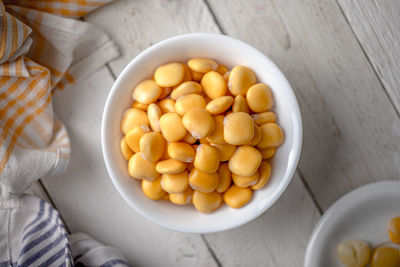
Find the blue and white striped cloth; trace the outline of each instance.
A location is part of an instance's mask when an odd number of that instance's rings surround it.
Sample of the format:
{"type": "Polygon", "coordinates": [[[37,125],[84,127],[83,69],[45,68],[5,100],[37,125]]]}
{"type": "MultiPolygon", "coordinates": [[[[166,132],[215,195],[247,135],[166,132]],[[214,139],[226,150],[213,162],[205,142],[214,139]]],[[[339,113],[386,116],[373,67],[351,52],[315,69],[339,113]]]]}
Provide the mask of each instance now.
{"type": "Polygon", "coordinates": [[[28,195],[23,196],[15,199],[0,199],[0,267],[11,266],[102,266],[106,267],[111,266],[129,266],[123,256],[117,249],[105,246],[87,236],[81,233],[70,235],[67,232],[58,212],[48,203],[36,197],[28,195]]]}

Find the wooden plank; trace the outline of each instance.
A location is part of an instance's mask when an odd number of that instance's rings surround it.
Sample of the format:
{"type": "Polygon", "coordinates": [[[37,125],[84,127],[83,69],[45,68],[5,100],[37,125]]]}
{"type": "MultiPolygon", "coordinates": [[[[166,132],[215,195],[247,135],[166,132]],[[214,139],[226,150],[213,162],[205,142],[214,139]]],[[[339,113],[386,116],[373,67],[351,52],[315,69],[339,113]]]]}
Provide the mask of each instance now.
{"type": "Polygon", "coordinates": [[[378,1],[370,0],[359,1],[343,0],[337,0],[341,7],[359,41],[367,55],[375,70],[397,110],[400,114],[400,92],[399,88],[400,84],[400,7],[399,1],[395,0],[378,1]]]}
{"type": "Polygon", "coordinates": [[[286,191],[278,202],[269,210],[264,214],[253,221],[241,227],[231,230],[214,234],[206,235],[206,237],[223,266],[300,266],[303,261],[306,246],[314,225],[320,217],[318,211],[314,207],[312,200],[305,190],[301,190],[303,185],[297,173],[286,191]]]}
{"type": "Polygon", "coordinates": [[[398,164],[400,160],[400,121],[395,111],[337,4],[334,0],[295,0],[288,2],[268,0],[261,1],[253,0],[244,2],[239,0],[230,1],[228,6],[223,1],[209,0],[216,17],[225,33],[243,40],[255,46],[271,58],[283,71],[292,85],[298,98],[303,116],[304,138],[302,155],[299,168],[321,206],[325,210],[343,194],[361,185],[378,180],[400,179],[398,164]]]}
{"type": "Polygon", "coordinates": [[[56,177],[45,177],[43,182],[69,229],[72,233],[80,231],[87,233],[105,244],[120,248],[132,265],[137,266],[216,266],[215,262],[203,242],[200,236],[177,233],[163,229],[151,223],[130,208],[117,192],[109,177],[104,164],[101,148],[100,133],[101,119],[105,101],[114,80],[105,67],[87,79],[74,86],[64,90],[55,92],[53,96],[55,111],[66,126],[71,140],[71,148],[72,154],[70,163],[66,172],[56,177]]]}

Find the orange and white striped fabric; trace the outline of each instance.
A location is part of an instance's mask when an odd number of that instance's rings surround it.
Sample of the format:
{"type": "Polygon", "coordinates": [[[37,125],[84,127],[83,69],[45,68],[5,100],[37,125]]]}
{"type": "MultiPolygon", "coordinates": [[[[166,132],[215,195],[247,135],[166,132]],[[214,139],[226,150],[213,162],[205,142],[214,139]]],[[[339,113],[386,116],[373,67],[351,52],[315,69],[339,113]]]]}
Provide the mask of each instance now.
{"type": "Polygon", "coordinates": [[[61,89],[96,70],[108,61],[118,56],[118,52],[114,44],[105,33],[86,22],[73,19],[84,15],[111,0],[4,0],[0,0],[0,183],[3,194],[9,196],[21,194],[36,180],[47,175],[57,174],[67,167],[70,153],[70,146],[67,132],[64,126],[54,113],[51,98],[56,88],[61,89]]]}

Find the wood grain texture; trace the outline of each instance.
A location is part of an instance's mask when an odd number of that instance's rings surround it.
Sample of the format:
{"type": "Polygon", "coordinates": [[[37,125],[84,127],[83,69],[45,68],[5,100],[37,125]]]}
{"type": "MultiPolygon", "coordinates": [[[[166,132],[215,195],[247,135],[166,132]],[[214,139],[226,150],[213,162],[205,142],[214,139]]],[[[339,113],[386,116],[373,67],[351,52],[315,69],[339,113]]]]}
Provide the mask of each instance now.
{"type": "Polygon", "coordinates": [[[375,70],[397,110],[399,115],[400,113],[400,28],[400,3],[396,0],[387,0],[383,1],[371,0],[358,1],[350,0],[337,0],[340,5],[352,28],[375,70]]]}
{"type": "Polygon", "coordinates": [[[400,121],[395,111],[337,4],[334,0],[295,0],[288,2],[269,0],[259,1],[253,0],[244,2],[239,0],[230,1],[229,5],[217,0],[209,0],[216,17],[225,33],[243,40],[253,45],[265,53],[279,66],[290,82],[298,98],[303,118],[304,138],[302,155],[299,168],[321,207],[325,210],[337,199],[345,193],[361,185],[378,180],[400,179],[400,170],[398,166],[400,159],[400,121]]]}
{"type": "Polygon", "coordinates": [[[104,164],[101,148],[100,133],[101,119],[105,101],[114,80],[106,68],[102,69],[78,84],[62,91],[57,91],[53,96],[55,111],[66,126],[71,140],[71,161],[65,173],[59,176],[44,178],[43,182],[71,232],[85,232],[105,244],[120,248],[131,264],[135,266],[217,266],[200,236],[177,233],[163,229],[153,224],[131,209],[118,193],[110,180],[104,164]]]}

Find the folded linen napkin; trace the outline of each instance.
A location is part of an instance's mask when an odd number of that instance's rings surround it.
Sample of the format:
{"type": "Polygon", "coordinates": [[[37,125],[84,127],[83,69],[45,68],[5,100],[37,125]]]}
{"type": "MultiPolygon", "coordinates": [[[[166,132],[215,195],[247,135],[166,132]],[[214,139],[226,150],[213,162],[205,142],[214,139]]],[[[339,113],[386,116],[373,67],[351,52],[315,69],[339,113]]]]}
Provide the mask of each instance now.
{"type": "Polygon", "coordinates": [[[127,266],[126,262],[118,250],[104,246],[83,234],[69,236],[57,211],[49,204],[35,197],[23,194],[30,185],[42,177],[60,173],[66,168],[70,155],[70,145],[68,135],[64,126],[54,113],[51,98],[53,94],[91,73],[119,54],[116,47],[106,34],[89,23],[75,19],[106,3],[111,0],[4,0],[0,0],[0,189],[3,196],[0,200],[0,266],[73,266],[74,264],[88,266],[127,266]]]}

